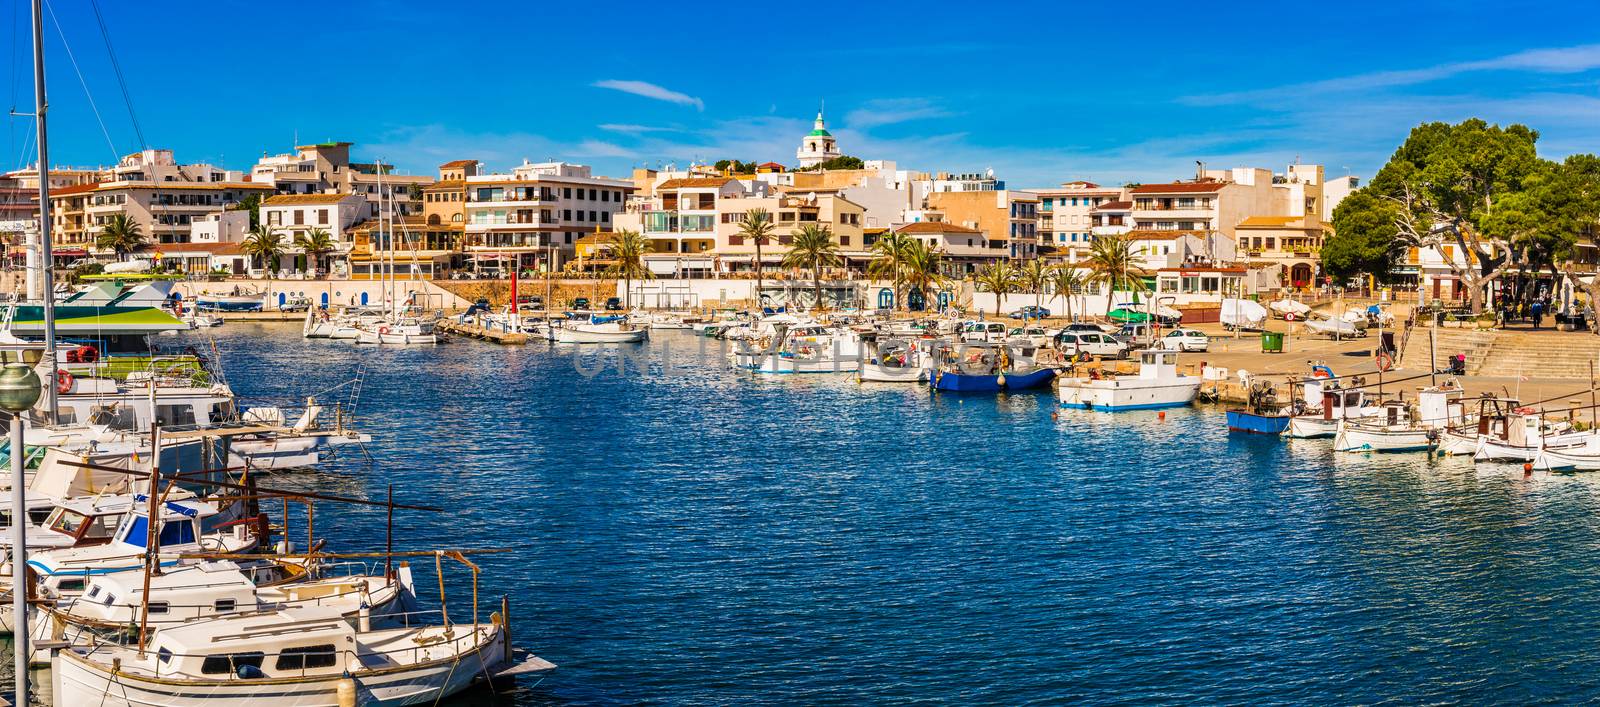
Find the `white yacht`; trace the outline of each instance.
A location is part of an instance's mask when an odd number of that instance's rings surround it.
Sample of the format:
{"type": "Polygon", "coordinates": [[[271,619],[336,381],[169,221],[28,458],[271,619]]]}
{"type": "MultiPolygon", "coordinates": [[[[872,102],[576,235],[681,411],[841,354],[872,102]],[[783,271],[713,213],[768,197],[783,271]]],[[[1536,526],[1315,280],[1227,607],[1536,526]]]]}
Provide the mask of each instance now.
{"type": "Polygon", "coordinates": [[[749,369],[759,373],[783,374],[788,373],[831,373],[855,371],[859,366],[863,345],[858,335],[849,329],[828,327],[813,322],[779,328],[777,337],[764,337],[754,342],[742,342],[732,353],[736,367],[749,369]]]}
{"type": "MultiPolygon", "coordinates": [[[[195,621],[156,630],[146,649],[109,645],[70,648],[59,653],[53,667],[53,694],[58,704],[115,707],[170,705],[178,707],[258,707],[269,693],[271,705],[324,705],[347,704],[396,705],[434,704],[504,670],[513,656],[505,613],[497,612],[482,622],[382,628],[351,621],[337,608],[292,608],[195,621]]],[[[540,660],[530,670],[548,670],[555,666],[540,660]]]]}
{"type": "Polygon", "coordinates": [[[1133,377],[1109,377],[1059,378],[1058,397],[1062,407],[1112,411],[1120,411],[1180,407],[1190,405],[1196,397],[1202,378],[1180,373],[1177,369],[1178,352],[1163,350],[1146,350],[1140,352],[1139,374],[1133,377]]]}

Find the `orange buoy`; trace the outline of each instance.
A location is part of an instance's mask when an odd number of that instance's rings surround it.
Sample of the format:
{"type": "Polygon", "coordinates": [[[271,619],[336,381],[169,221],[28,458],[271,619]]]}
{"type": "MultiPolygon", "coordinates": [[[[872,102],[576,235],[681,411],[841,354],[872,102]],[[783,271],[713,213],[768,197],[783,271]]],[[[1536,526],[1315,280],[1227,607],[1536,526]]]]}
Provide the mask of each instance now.
{"type": "Polygon", "coordinates": [[[1166,411],[1158,412],[1158,421],[1165,421],[1166,417],[1166,411]]]}
{"type": "Polygon", "coordinates": [[[1523,470],[1526,475],[1531,475],[1533,470],[1532,463],[1525,463],[1523,466],[1523,470]]]}

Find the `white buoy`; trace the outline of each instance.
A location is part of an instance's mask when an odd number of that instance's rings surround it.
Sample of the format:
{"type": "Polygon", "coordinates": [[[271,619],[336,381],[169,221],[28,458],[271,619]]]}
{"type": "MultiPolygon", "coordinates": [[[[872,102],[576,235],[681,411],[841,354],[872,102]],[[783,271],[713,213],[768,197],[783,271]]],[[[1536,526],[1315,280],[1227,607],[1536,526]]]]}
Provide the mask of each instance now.
{"type": "Polygon", "coordinates": [[[357,690],[355,682],[351,677],[343,677],[336,682],[336,700],[338,707],[356,707],[357,703],[357,690]]]}

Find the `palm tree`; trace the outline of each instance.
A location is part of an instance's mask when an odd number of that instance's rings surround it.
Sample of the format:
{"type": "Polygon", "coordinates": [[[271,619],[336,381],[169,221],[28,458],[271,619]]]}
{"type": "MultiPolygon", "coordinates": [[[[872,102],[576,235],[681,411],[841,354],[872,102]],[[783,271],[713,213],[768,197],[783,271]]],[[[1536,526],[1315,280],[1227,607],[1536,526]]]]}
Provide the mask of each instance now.
{"type": "Polygon", "coordinates": [[[1004,297],[1009,293],[1015,291],[1018,279],[1016,269],[1012,267],[1008,261],[1000,260],[979,270],[975,276],[975,282],[997,296],[997,314],[1004,309],[1004,297]]]}
{"type": "Polygon", "coordinates": [[[312,261],[311,265],[313,270],[322,270],[322,260],[324,255],[335,250],[335,246],[329,233],[321,228],[313,228],[306,232],[296,235],[294,242],[295,246],[302,250],[312,261]]]}
{"type": "Polygon", "coordinates": [[[1016,271],[1019,285],[1032,291],[1036,297],[1035,307],[1037,311],[1042,305],[1042,295],[1050,279],[1051,269],[1042,259],[1036,258],[1026,263],[1016,271]]]}
{"type": "Polygon", "coordinates": [[[1139,269],[1134,260],[1132,241],[1124,235],[1112,235],[1097,238],[1093,243],[1087,261],[1091,272],[1090,282],[1098,284],[1103,283],[1107,285],[1106,315],[1108,318],[1114,293],[1119,287],[1131,292],[1139,280],[1130,273],[1139,269]]]}
{"type": "Polygon", "coordinates": [[[809,222],[796,231],[782,262],[783,267],[808,268],[812,270],[815,309],[822,310],[822,298],[820,282],[820,273],[822,268],[836,266],[840,261],[837,242],[828,226],[809,222]]]}
{"type": "Polygon", "coordinates": [[[120,261],[146,243],[139,224],[124,214],[114,214],[102,228],[96,239],[97,248],[114,251],[120,261]]]}
{"type": "Polygon", "coordinates": [[[901,276],[906,287],[909,310],[909,292],[923,291],[925,299],[929,293],[942,287],[947,279],[944,273],[943,253],[916,239],[908,239],[904,247],[904,263],[901,276]]]}
{"type": "Polygon", "coordinates": [[[1072,300],[1073,290],[1081,288],[1085,284],[1085,280],[1075,265],[1068,263],[1062,263],[1053,268],[1050,275],[1050,283],[1056,294],[1064,298],[1065,303],[1067,320],[1072,321],[1072,300]]]}
{"type": "Polygon", "coordinates": [[[284,247],[279,234],[266,224],[259,224],[251,230],[241,244],[241,248],[244,253],[261,262],[266,270],[269,283],[269,290],[273,272],[277,266],[277,262],[283,253],[284,247]]]}
{"type": "Polygon", "coordinates": [[[747,211],[740,225],[739,235],[752,241],[755,246],[755,267],[757,283],[755,297],[758,311],[762,306],[761,300],[762,274],[761,245],[770,238],[774,228],[770,214],[765,209],[755,208],[747,211]]]}
{"type": "Polygon", "coordinates": [[[648,252],[648,242],[639,232],[625,229],[611,234],[606,240],[613,263],[607,267],[605,272],[612,277],[621,277],[625,279],[625,309],[631,309],[631,282],[634,278],[645,280],[654,278],[654,274],[644,264],[643,255],[648,252]]]}
{"type": "Polygon", "coordinates": [[[867,264],[867,274],[872,277],[881,278],[887,277],[892,280],[893,301],[896,309],[902,304],[901,289],[909,243],[920,243],[914,239],[894,231],[889,231],[876,240],[871,249],[875,257],[867,264]]]}

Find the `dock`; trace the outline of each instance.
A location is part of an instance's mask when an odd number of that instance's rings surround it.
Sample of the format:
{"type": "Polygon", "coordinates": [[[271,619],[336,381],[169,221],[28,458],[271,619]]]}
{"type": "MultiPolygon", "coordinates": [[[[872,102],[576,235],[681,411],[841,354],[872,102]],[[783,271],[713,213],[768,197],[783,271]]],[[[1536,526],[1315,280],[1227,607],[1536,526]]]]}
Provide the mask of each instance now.
{"type": "Polygon", "coordinates": [[[526,333],[509,331],[502,329],[487,327],[477,323],[465,322],[452,318],[445,318],[437,321],[435,327],[439,330],[452,334],[504,345],[525,345],[530,337],[526,333]]]}

